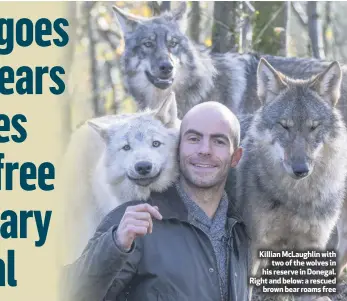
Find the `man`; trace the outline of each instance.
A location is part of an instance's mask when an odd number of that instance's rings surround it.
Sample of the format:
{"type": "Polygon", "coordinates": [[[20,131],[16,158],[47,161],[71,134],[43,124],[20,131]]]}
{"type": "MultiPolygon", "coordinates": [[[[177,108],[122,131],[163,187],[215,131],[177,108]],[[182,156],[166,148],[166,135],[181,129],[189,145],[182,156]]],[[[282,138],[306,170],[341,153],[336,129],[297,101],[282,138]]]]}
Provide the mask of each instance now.
{"type": "Polygon", "coordinates": [[[228,108],[218,102],[206,102],[193,107],[182,120],[180,135],[179,157],[181,174],[179,181],[163,193],[153,193],[147,203],[136,201],[127,203],[113,210],[103,221],[82,255],[73,265],[66,267],[67,273],[65,280],[68,285],[67,289],[73,301],[157,300],[228,301],[246,301],[248,296],[247,274],[248,270],[248,238],[244,224],[227,198],[224,189],[229,169],[236,166],[242,155],[242,150],[239,146],[240,140],[240,126],[238,120],[228,108]]]}

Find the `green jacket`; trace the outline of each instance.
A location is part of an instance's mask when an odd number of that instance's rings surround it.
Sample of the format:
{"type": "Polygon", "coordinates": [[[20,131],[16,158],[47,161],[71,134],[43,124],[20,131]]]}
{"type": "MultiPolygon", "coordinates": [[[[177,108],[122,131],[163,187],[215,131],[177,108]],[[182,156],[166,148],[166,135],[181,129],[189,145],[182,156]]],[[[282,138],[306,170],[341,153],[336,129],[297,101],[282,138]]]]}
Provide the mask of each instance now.
{"type": "MultiPolygon", "coordinates": [[[[159,210],[163,217],[161,221],[153,219],[153,233],[137,238],[129,253],[121,252],[117,247],[114,240],[114,234],[127,206],[143,203],[138,201],[126,203],[115,209],[107,216],[99,226],[94,236],[89,242],[81,257],[71,265],[66,266],[63,275],[64,291],[68,296],[64,295],[64,300],[77,301],[155,301],[159,300],[172,301],[221,301],[221,294],[216,259],[211,242],[204,232],[188,223],[188,213],[174,186],[163,193],[153,193],[147,202],[153,206],[158,206],[159,210]]],[[[248,261],[249,241],[244,224],[229,204],[227,224],[229,239],[229,299],[224,301],[247,301],[248,295],[248,261]]]]}

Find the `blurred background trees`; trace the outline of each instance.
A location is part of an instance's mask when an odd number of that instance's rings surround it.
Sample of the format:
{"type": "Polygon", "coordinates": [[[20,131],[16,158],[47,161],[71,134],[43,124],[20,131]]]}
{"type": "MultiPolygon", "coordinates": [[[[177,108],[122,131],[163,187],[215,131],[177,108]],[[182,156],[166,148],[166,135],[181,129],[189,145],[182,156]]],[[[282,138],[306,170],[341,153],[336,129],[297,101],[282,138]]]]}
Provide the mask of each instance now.
{"type": "MultiPolygon", "coordinates": [[[[202,48],[212,52],[225,52],[229,51],[243,53],[255,51],[260,53],[286,56],[313,57],[329,60],[337,60],[343,63],[347,61],[347,19],[343,16],[347,9],[347,2],[317,2],[313,1],[303,2],[274,1],[270,2],[242,1],[214,2],[210,1],[206,2],[188,1],[187,35],[202,48]]],[[[64,131],[67,142],[71,132],[82,122],[90,118],[107,114],[129,112],[136,110],[135,104],[124,88],[120,64],[120,60],[124,47],[122,36],[112,11],[112,5],[116,5],[134,14],[147,17],[154,16],[178,6],[178,2],[163,1],[121,2],[99,2],[66,2],[66,7],[70,23],[70,44],[63,56],[66,66],[68,92],[62,108],[64,119],[64,131]]]]}

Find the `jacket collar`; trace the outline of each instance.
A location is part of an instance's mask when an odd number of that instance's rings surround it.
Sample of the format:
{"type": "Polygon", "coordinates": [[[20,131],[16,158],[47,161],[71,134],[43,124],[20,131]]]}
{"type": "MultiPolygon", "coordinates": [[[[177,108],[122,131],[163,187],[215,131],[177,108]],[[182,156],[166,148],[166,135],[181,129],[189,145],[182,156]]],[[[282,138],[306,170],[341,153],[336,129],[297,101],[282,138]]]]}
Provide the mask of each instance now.
{"type": "MultiPolygon", "coordinates": [[[[164,219],[177,219],[183,221],[188,222],[188,211],[183,201],[180,197],[175,185],[171,185],[166,191],[160,193],[156,192],[152,193],[149,203],[154,206],[158,207],[160,212],[164,219]]],[[[230,231],[236,223],[244,224],[244,223],[240,215],[237,211],[234,205],[230,200],[228,203],[227,219],[228,217],[228,227],[230,231]]]]}

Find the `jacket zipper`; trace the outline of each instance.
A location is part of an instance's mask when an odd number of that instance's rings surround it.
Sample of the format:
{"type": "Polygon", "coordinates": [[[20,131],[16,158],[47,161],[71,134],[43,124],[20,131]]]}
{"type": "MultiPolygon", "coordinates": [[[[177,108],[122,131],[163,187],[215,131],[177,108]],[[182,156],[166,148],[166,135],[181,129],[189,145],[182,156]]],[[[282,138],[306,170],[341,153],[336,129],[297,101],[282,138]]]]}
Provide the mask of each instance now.
{"type": "Polygon", "coordinates": [[[231,267],[230,258],[231,248],[229,244],[230,244],[230,237],[226,238],[228,239],[226,247],[227,251],[227,263],[226,261],[227,267],[227,290],[229,299],[230,301],[232,296],[231,291],[230,285],[231,283],[231,267]]]}
{"type": "MultiPolygon", "coordinates": [[[[237,222],[238,221],[232,221],[234,222],[230,225],[228,225],[228,220],[227,222],[228,233],[227,240],[228,238],[227,245],[227,257],[228,273],[227,286],[227,290],[229,299],[230,301],[232,297],[231,288],[231,281],[233,277],[233,276],[231,273],[231,269],[230,256],[232,251],[231,238],[231,233],[230,229],[234,229],[233,228],[237,222]]],[[[236,301],[238,300],[233,300],[236,301]]]]}

